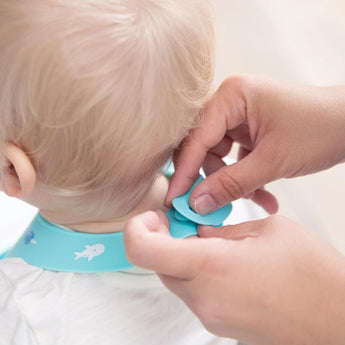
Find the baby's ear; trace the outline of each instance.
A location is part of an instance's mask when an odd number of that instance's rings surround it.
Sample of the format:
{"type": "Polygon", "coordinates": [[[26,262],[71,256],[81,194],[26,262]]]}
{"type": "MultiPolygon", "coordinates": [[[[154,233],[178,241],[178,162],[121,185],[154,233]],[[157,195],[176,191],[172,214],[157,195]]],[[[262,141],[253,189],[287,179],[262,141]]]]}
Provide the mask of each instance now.
{"type": "Polygon", "coordinates": [[[36,173],[34,168],[29,158],[26,153],[15,145],[11,143],[5,143],[2,149],[3,153],[5,157],[5,165],[2,169],[2,176],[1,185],[2,189],[8,196],[20,198],[24,198],[31,194],[35,186],[36,178],[36,173]]]}

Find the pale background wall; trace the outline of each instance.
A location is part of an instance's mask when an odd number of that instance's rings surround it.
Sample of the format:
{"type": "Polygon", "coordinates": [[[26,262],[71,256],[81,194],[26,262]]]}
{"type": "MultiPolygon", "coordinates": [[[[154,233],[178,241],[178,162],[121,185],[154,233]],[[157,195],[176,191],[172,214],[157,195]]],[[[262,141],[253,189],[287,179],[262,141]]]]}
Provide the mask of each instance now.
{"type": "MultiPolygon", "coordinates": [[[[285,80],[318,85],[345,84],[345,1],[339,0],[214,0],[217,44],[216,81],[217,86],[227,75],[239,73],[250,73],[266,75],[285,80]]],[[[343,197],[345,196],[345,164],[311,176],[274,182],[268,189],[274,192],[280,201],[280,214],[286,215],[327,238],[334,245],[345,253],[345,213],[343,197]]]]}
{"type": "MultiPolygon", "coordinates": [[[[214,0],[217,46],[217,58],[215,80],[216,87],[229,74],[244,73],[262,74],[285,80],[321,85],[345,84],[345,1],[339,0],[214,0]]],[[[280,213],[289,217],[320,234],[345,253],[345,225],[343,196],[345,195],[345,164],[312,176],[275,182],[268,187],[280,200],[280,213]]],[[[19,201],[7,198],[0,191],[0,251],[15,239],[35,213],[35,209],[19,201]]]]}

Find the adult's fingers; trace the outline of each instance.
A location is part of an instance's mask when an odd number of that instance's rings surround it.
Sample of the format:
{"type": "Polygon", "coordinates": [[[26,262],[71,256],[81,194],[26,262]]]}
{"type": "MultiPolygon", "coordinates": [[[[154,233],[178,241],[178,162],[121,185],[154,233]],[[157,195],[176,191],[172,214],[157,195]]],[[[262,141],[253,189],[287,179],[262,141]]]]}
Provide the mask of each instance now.
{"type": "Polygon", "coordinates": [[[228,203],[245,196],[266,184],[272,181],[276,178],[275,174],[277,173],[271,165],[267,157],[271,157],[270,153],[266,149],[262,150],[259,146],[255,150],[239,161],[229,166],[226,166],[216,171],[201,182],[195,188],[191,194],[189,202],[192,208],[198,213],[203,215],[212,212],[228,203]]]}
{"type": "Polygon", "coordinates": [[[128,260],[133,264],[140,267],[155,271],[159,274],[167,275],[180,279],[191,280],[197,276],[202,266],[207,254],[207,244],[203,241],[199,239],[194,239],[186,240],[172,238],[168,232],[161,228],[165,226],[160,220],[160,216],[154,212],[150,211],[133,218],[126,224],[124,232],[124,242],[128,260]]]}
{"type": "Polygon", "coordinates": [[[207,176],[226,166],[226,165],[222,158],[210,152],[206,155],[206,157],[203,164],[203,168],[207,176]]]}
{"type": "Polygon", "coordinates": [[[266,190],[262,187],[263,188],[259,188],[253,192],[251,197],[250,198],[251,200],[260,206],[267,212],[270,214],[274,214],[278,212],[279,206],[278,200],[276,198],[273,194],[266,190]]]}
{"type": "Polygon", "coordinates": [[[238,95],[227,86],[221,86],[211,99],[206,104],[203,111],[203,118],[200,126],[194,129],[184,143],[175,162],[175,173],[172,177],[167,195],[165,201],[165,206],[171,206],[171,203],[174,198],[188,191],[194,182],[201,166],[209,150],[210,150],[222,141],[227,131],[238,126],[245,118],[245,107],[236,107],[236,104],[244,102],[237,101],[231,102],[234,97],[238,95]]]}
{"type": "Polygon", "coordinates": [[[198,234],[200,238],[208,239],[213,238],[221,238],[227,240],[240,240],[247,237],[257,237],[262,233],[265,228],[264,225],[267,219],[258,220],[254,221],[246,222],[234,225],[229,225],[221,227],[215,227],[202,225],[198,227],[198,234]]]}
{"type": "MultiPolygon", "coordinates": [[[[277,212],[279,208],[279,204],[276,198],[273,194],[263,188],[265,187],[263,186],[253,191],[244,197],[251,200],[260,206],[267,212],[270,214],[273,214],[277,212]]],[[[251,153],[252,151],[245,148],[245,147],[241,146],[238,152],[238,160],[242,159],[251,153]]]]}

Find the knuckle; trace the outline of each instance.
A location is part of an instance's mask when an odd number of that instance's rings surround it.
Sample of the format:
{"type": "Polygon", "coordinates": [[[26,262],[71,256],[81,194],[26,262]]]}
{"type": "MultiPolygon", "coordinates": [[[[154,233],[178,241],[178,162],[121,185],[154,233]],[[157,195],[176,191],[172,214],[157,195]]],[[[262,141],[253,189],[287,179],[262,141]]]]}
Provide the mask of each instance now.
{"type": "Polygon", "coordinates": [[[222,189],[223,193],[220,195],[223,195],[223,200],[220,200],[222,204],[231,201],[236,200],[243,196],[245,194],[241,185],[237,179],[229,173],[228,174],[227,169],[224,169],[223,173],[218,176],[217,175],[219,185],[223,188],[222,189]]]}

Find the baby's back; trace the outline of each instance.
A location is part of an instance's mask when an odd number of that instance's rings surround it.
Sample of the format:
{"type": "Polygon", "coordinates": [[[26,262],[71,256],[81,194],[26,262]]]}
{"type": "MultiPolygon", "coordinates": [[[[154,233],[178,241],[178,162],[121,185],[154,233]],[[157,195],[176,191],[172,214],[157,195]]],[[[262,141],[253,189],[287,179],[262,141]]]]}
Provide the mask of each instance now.
{"type": "Polygon", "coordinates": [[[148,272],[120,272],[93,274],[59,273],[45,270],[29,265],[20,259],[5,259],[0,262],[0,304],[2,308],[0,324],[1,344],[8,345],[69,345],[112,344],[131,345],[135,344],[152,345],[207,345],[236,344],[232,340],[216,337],[204,330],[200,322],[177,297],[170,293],[162,284],[156,275],[148,272]]]}

